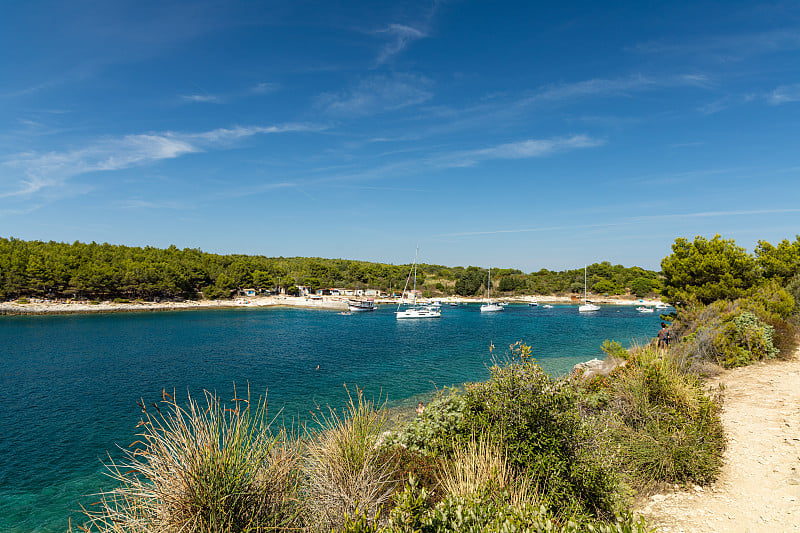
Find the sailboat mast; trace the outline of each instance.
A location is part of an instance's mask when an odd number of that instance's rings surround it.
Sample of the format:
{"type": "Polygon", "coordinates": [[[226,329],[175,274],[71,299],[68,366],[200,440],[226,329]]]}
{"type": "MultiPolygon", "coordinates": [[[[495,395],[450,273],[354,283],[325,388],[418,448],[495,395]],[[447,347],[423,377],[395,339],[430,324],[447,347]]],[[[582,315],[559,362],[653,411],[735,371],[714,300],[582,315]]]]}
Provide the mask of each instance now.
{"type": "Polygon", "coordinates": [[[418,246],[415,253],[414,268],[414,276],[413,297],[413,306],[416,307],[416,282],[417,266],[418,250],[418,246]]]}

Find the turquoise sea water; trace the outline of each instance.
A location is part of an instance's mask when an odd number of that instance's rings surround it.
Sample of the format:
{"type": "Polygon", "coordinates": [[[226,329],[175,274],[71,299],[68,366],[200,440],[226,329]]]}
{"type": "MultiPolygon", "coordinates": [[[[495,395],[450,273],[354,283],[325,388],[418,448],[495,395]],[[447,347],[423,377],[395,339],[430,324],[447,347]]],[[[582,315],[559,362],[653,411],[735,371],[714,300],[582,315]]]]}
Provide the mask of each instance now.
{"type": "Polygon", "coordinates": [[[548,372],[562,375],[578,362],[602,355],[599,347],[604,339],[616,339],[625,345],[649,340],[658,331],[659,315],[643,315],[628,307],[612,306],[587,315],[579,315],[576,306],[559,306],[549,309],[510,306],[502,313],[481,314],[477,306],[443,307],[441,319],[395,320],[394,307],[382,306],[375,312],[344,316],[332,311],[277,308],[93,315],[0,317],[0,532],[65,531],[68,517],[79,518],[75,510],[96,500],[89,495],[110,487],[100,462],[135,440],[135,426],[139,419],[138,400],[160,401],[162,388],[185,399],[187,391],[199,399],[203,389],[215,390],[225,399],[232,398],[234,382],[240,391],[248,384],[254,396],[268,392],[271,413],[283,408],[284,416],[304,419],[316,404],[340,406],[347,400],[344,385],[363,388],[368,397],[388,399],[389,406],[399,406],[439,387],[488,378],[489,344],[501,356],[516,340],[531,344],[535,357],[548,372]]]}

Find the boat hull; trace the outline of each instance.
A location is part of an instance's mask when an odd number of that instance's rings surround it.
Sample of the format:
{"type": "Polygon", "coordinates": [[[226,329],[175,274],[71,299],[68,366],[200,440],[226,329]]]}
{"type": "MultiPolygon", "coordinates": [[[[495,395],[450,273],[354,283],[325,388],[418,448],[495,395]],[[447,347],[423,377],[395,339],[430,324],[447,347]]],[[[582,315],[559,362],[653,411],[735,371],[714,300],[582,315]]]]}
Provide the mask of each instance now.
{"type": "Polygon", "coordinates": [[[396,312],[396,319],[415,319],[436,318],[440,318],[441,314],[440,310],[431,308],[412,308],[396,312]]]}

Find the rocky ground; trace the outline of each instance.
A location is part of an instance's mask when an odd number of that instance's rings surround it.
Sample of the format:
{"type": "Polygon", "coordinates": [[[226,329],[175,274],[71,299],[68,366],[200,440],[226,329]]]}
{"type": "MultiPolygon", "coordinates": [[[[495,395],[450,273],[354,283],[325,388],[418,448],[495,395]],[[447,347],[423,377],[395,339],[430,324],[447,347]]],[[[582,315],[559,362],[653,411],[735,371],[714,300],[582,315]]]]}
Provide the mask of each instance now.
{"type": "Polygon", "coordinates": [[[791,361],[775,361],[727,371],[714,380],[725,385],[723,420],[728,438],[724,469],[719,480],[711,486],[690,488],[650,496],[636,511],[661,532],[800,532],[800,350],[791,361]]]}

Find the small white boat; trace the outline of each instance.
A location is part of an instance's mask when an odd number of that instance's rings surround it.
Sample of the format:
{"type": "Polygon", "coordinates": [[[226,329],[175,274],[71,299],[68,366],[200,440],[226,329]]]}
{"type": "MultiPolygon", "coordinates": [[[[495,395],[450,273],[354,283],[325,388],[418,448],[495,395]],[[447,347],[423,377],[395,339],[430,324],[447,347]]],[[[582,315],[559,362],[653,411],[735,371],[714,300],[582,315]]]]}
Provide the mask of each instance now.
{"type": "Polygon", "coordinates": [[[587,298],[587,268],[585,265],[585,278],[584,289],[585,293],[584,298],[584,304],[580,305],[578,309],[580,313],[587,312],[594,312],[600,310],[600,307],[591,302],[587,298]]]}
{"type": "Polygon", "coordinates": [[[541,307],[544,309],[552,309],[553,307],[553,306],[549,304],[545,304],[541,307]]]}
{"type": "Polygon", "coordinates": [[[359,300],[348,300],[348,307],[351,312],[358,312],[375,311],[375,304],[374,299],[370,298],[369,299],[359,300]]]}
{"type": "Polygon", "coordinates": [[[668,309],[670,306],[667,304],[662,302],[658,302],[655,306],[655,309],[660,309],[658,310],[664,309],[668,309]]]}
{"type": "Polygon", "coordinates": [[[636,310],[637,311],[641,313],[653,313],[654,311],[655,310],[651,307],[641,306],[639,307],[637,307],[636,310]]]}
{"type": "Polygon", "coordinates": [[[429,307],[438,308],[442,307],[441,306],[441,302],[437,300],[433,300],[429,305],[429,307]]]}
{"type": "Polygon", "coordinates": [[[537,302],[529,302],[529,307],[539,307],[539,303],[537,302]]]}
{"type": "Polygon", "coordinates": [[[490,284],[491,268],[489,268],[488,276],[487,281],[487,300],[485,304],[481,305],[480,312],[494,312],[503,311],[503,307],[497,303],[493,303],[490,298],[490,284]]]}

